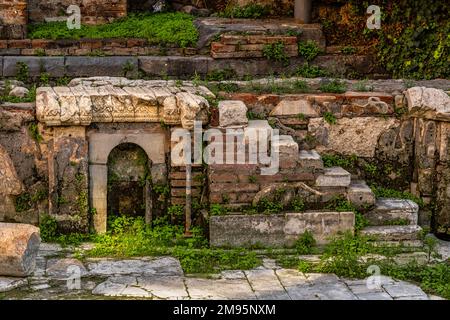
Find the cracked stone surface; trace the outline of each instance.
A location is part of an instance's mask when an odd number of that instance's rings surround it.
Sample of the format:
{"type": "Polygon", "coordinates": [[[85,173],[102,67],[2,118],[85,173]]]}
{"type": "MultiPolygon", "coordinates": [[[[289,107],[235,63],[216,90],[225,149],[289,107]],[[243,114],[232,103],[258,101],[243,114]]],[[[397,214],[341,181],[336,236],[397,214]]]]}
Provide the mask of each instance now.
{"type": "Polygon", "coordinates": [[[203,299],[284,300],[441,300],[438,296],[428,295],[417,285],[403,281],[397,281],[389,277],[382,276],[375,282],[364,279],[358,280],[341,278],[333,274],[310,273],[305,274],[293,269],[282,268],[272,259],[263,259],[263,265],[251,270],[228,270],[207,278],[191,275],[185,275],[178,260],[172,257],[146,257],[120,260],[114,259],[88,259],[84,262],[74,259],[70,252],[62,251],[61,247],[44,244],[38,255],[38,267],[32,276],[25,278],[0,277],[0,298],[7,299],[111,299],[199,300],[203,299]],[[80,277],[74,279],[69,271],[75,265],[80,271],[80,277]]]}

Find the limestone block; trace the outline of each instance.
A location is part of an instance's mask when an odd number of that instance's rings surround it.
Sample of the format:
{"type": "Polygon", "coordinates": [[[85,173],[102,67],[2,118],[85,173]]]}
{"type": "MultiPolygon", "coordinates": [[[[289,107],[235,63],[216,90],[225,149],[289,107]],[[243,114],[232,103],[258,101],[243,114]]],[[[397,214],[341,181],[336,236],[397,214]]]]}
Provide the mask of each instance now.
{"type": "Polygon", "coordinates": [[[330,237],[340,232],[348,231],[353,232],[354,224],[354,213],[350,212],[304,212],[302,213],[294,213],[263,215],[244,215],[236,214],[221,216],[213,216],[210,220],[210,241],[212,246],[230,246],[239,247],[257,244],[277,247],[292,246],[301,234],[308,230],[312,232],[314,237],[318,243],[323,244],[327,243],[330,237]]]}
{"type": "Polygon", "coordinates": [[[190,130],[194,128],[194,121],[200,121],[205,124],[208,120],[208,116],[207,112],[209,107],[209,105],[206,99],[200,96],[196,95],[186,92],[181,92],[176,94],[177,100],[177,105],[180,109],[180,118],[183,128],[190,130]]]}
{"type": "Polygon", "coordinates": [[[351,181],[351,176],[349,172],[340,167],[333,167],[329,168],[324,168],[324,174],[320,175],[316,180],[316,186],[321,187],[346,187],[350,185],[351,181]]]}
{"type": "Polygon", "coordinates": [[[412,87],[405,91],[405,95],[408,103],[408,110],[413,114],[417,116],[425,116],[431,118],[435,118],[441,116],[446,117],[450,117],[450,98],[446,92],[442,90],[434,88],[418,87],[412,87]]]}
{"type": "Polygon", "coordinates": [[[405,226],[373,226],[367,227],[361,230],[361,235],[372,237],[379,241],[397,241],[412,240],[416,240],[420,239],[420,235],[422,228],[416,225],[409,225],[405,226]]]}
{"type": "Polygon", "coordinates": [[[224,127],[243,126],[248,124],[247,112],[247,108],[245,104],[241,101],[235,100],[237,101],[231,100],[227,100],[223,101],[220,101],[218,106],[219,112],[219,123],[220,127],[224,127]]]}
{"type": "Polygon", "coordinates": [[[388,222],[393,222],[403,220],[407,221],[409,224],[413,225],[417,224],[418,218],[418,212],[419,208],[417,204],[410,200],[404,199],[400,199],[382,198],[377,200],[375,204],[375,208],[366,214],[365,216],[369,221],[371,225],[385,225],[390,223],[388,222]]]}
{"type": "Polygon", "coordinates": [[[0,223],[0,275],[23,277],[29,275],[33,270],[35,266],[35,259],[37,255],[40,243],[39,229],[35,226],[23,224],[4,223],[0,223]]]}
{"type": "Polygon", "coordinates": [[[277,150],[282,156],[283,157],[287,156],[290,157],[297,159],[299,152],[299,148],[297,143],[293,140],[292,136],[288,135],[280,135],[278,139],[278,141],[274,141],[272,146],[273,150],[277,150]]]}
{"type": "Polygon", "coordinates": [[[301,150],[299,154],[298,162],[302,168],[307,168],[322,169],[323,167],[323,162],[321,156],[314,150],[301,150]]]}
{"type": "Polygon", "coordinates": [[[18,86],[16,87],[14,87],[9,93],[10,96],[18,97],[23,98],[27,96],[29,92],[29,90],[27,88],[18,86]]]}
{"type": "Polygon", "coordinates": [[[271,111],[270,116],[296,116],[302,114],[307,117],[319,117],[318,111],[313,108],[311,101],[304,99],[298,100],[284,100],[280,101],[276,107],[271,111]]]}
{"type": "Polygon", "coordinates": [[[362,117],[346,118],[337,119],[336,123],[331,125],[322,118],[311,118],[308,127],[308,131],[315,139],[319,144],[316,148],[318,152],[329,151],[334,151],[346,155],[356,155],[360,157],[374,157],[380,135],[384,132],[392,128],[400,125],[400,121],[394,118],[362,117]]]}
{"type": "Polygon", "coordinates": [[[358,208],[369,206],[375,204],[375,195],[367,184],[363,181],[353,181],[347,190],[347,199],[354,205],[358,208]]]}

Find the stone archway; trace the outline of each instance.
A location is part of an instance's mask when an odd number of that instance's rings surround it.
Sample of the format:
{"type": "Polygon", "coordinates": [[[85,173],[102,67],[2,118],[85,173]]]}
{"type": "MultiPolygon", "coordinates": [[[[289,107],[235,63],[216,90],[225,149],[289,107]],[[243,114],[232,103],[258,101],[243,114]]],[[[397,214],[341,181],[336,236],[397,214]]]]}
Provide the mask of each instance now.
{"type": "Polygon", "coordinates": [[[121,144],[128,143],[134,144],[142,148],[146,153],[152,165],[165,165],[165,142],[166,138],[163,133],[153,133],[130,131],[118,131],[114,133],[99,133],[97,132],[89,134],[89,189],[91,207],[94,209],[93,220],[93,224],[94,228],[97,233],[106,233],[107,211],[108,205],[107,200],[108,164],[108,157],[113,149],[121,144]]]}

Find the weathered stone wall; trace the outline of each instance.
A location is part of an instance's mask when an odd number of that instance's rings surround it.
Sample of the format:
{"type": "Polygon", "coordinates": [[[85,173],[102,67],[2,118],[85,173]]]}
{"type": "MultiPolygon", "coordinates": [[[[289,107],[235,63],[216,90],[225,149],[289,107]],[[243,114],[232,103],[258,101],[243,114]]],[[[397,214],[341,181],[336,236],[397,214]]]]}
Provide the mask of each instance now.
{"type": "Polygon", "coordinates": [[[43,136],[36,134],[37,126],[34,115],[34,106],[29,104],[1,105],[0,110],[0,183],[2,185],[0,193],[0,221],[37,224],[39,220],[39,215],[46,213],[48,209],[47,199],[48,191],[48,174],[46,158],[46,146],[43,142],[43,136]]]}
{"type": "Polygon", "coordinates": [[[20,39],[24,38],[26,34],[27,14],[27,0],[0,0],[0,39],[20,39]]]}
{"type": "Polygon", "coordinates": [[[28,0],[28,4],[29,18],[30,22],[42,22],[49,18],[55,18],[67,16],[66,10],[71,5],[76,5],[80,7],[81,11],[81,18],[83,23],[90,24],[97,24],[109,22],[117,18],[126,16],[127,12],[127,0],[45,0],[28,0]]]}

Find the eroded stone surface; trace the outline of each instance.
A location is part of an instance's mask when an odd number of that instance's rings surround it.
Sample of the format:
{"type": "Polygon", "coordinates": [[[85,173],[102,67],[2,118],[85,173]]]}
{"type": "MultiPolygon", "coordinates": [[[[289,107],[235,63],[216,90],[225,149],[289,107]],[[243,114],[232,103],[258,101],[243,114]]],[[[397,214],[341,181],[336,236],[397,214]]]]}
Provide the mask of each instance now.
{"type": "Polygon", "coordinates": [[[346,187],[350,185],[351,181],[351,176],[349,172],[340,167],[333,167],[324,169],[324,174],[319,176],[316,180],[316,186],[321,187],[346,187]]]}
{"type": "Polygon", "coordinates": [[[184,128],[192,129],[194,119],[205,123],[208,119],[207,115],[208,103],[203,96],[214,96],[204,87],[199,89],[191,86],[179,87],[167,82],[152,81],[140,82],[119,78],[99,79],[80,79],[73,81],[69,87],[44,87],[38,88],[36,98],[36,113],[39,120],[51,126],[72,125],[78,125],[87,126],[94,122],[159,122],[163,121],[169,124],[181,124],[184,128]]]}
{"type": "Polygon", "coordinates": [[[35,266],[35,261],[38,251],[40,243],[39,229],[35,226],[23,224],[4,223],[0,223],[0,275],[21,277],[26,276],[32,272],[35,266]]]}
{"type": "Polygon", "coordinates": [[[164,257],[160,258],[137,259],[129,260],[121,260],[101,259],[98,261],[88,260],[87,267],[90,275],[101,275],[105,276],[112,275],[137,274],[148,275],[153,275],[155,274],[169,276],[182,276],[183,272],[180,264],[178,260],[170,257],[164,257]]]}

